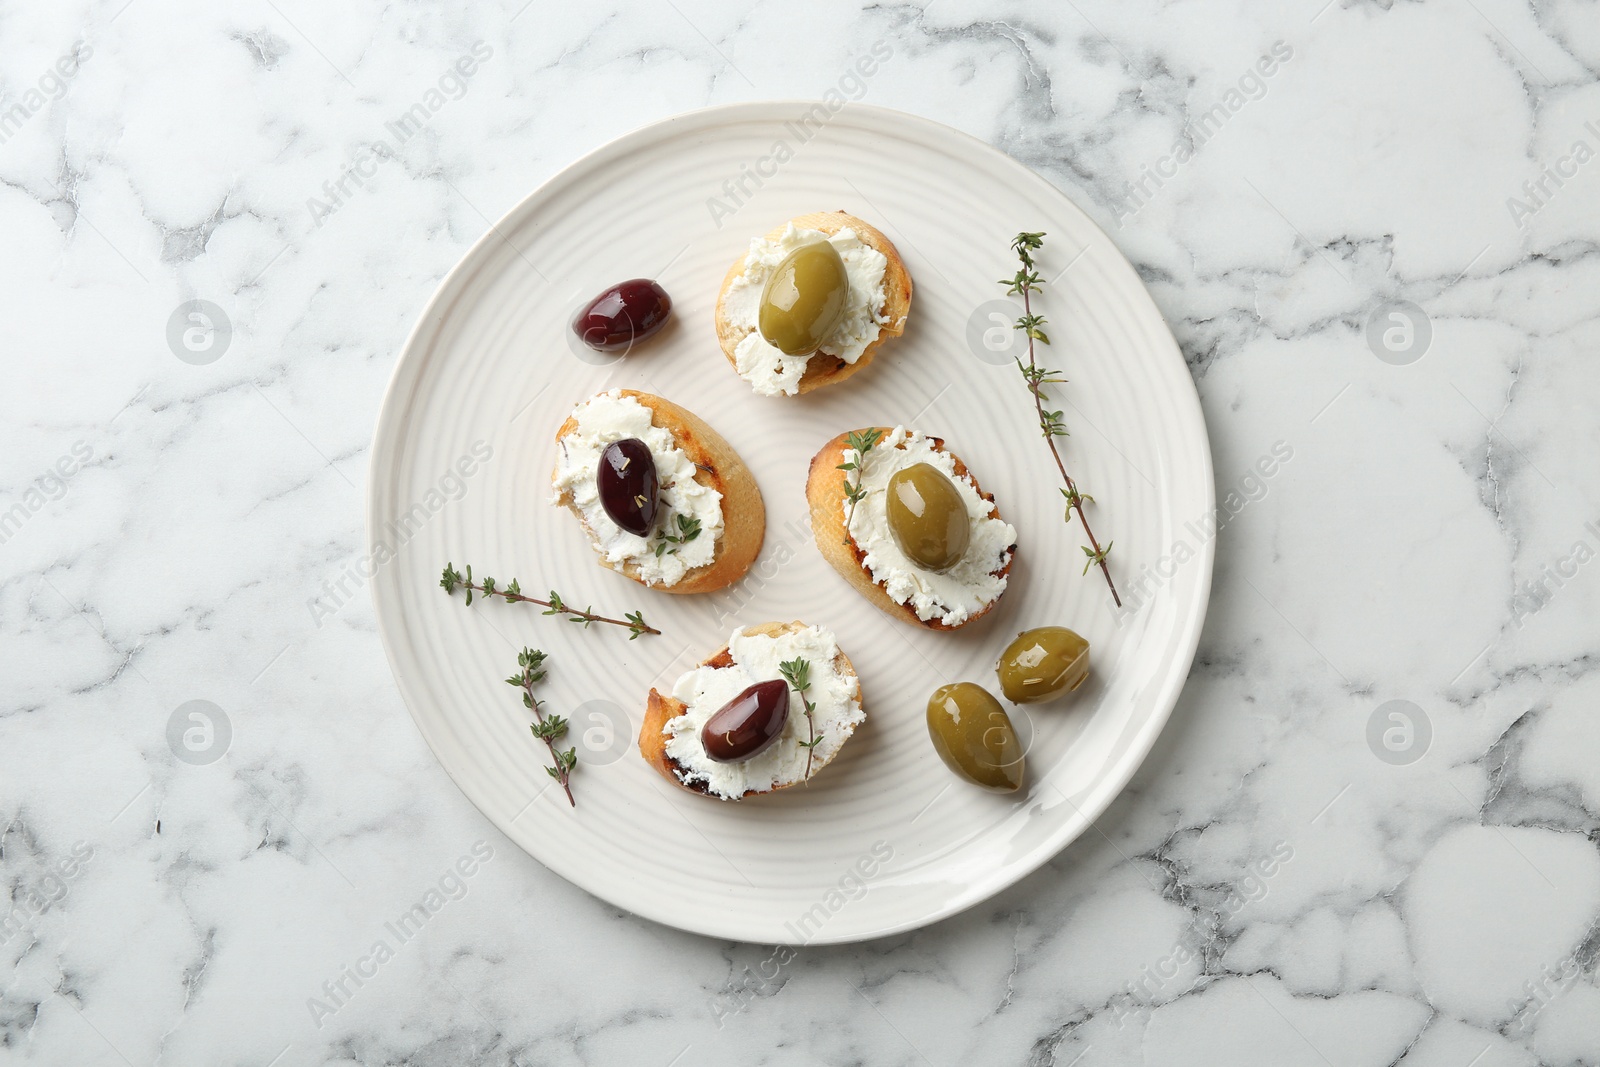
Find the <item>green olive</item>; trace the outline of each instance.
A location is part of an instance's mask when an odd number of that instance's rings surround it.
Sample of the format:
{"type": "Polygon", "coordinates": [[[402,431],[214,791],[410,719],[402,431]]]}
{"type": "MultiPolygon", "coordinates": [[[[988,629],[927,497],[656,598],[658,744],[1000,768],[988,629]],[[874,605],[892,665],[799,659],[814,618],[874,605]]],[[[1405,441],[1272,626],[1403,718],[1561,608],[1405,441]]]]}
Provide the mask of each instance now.
{"type": "Polygon", "coordinates": [[[1008,645],[1000,657],[997,668],[1001,688],[1006,699],[1019,704],[1049,701],[1078,688],[1088,675],[1090,664],[1089,643],[1077,633],[1064,627],[1050,626],[1031,629],[1022,633],[1008,645]]]}
{"type": "Polygon", "coordinates": [[[947,571],[959,562],[967,550],[970,538],[970,521],[966,506],[952,480],[929,463],[918,463],[897,471],[890,477],[886,489],[886,516],[891,535],[903,553],[918,566],[937,572],[947,571]]]}
{"type": "Polygon", "coordinates": [[[949,768],[962,778],[993,792],[1014,792],[1022,786],[1024,774],[1024,752],[1009,718],[996,698],[976,683],[963,682],[941,686],[928,701],[927,722],[934,748],[949,768]]]}
{"type": "Polygon", "coordinates": [[[780,262],[765,284],[758,309],[759,332],[766,341],[787,355],[805,355],[815,352],[828,338],[844,316],[848,291],[848,277],[842,257],[830,242],[823,240],[802,245],[791,252],[780,262]]]}

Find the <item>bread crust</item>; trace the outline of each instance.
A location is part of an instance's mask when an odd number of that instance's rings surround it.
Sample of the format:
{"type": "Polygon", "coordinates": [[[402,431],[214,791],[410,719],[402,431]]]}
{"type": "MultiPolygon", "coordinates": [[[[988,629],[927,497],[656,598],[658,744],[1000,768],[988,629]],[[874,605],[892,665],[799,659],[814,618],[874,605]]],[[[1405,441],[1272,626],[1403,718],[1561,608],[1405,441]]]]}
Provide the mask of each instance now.
{"type": "MultiPolygon", "coordinates": [[[[686,783],[677,775],[678,764],[667,754],[665,729],[667,722],[687,712],[687,705],[671,696],[661,694],[652,687],[647,697],[646,708],[638,739],[640,756],[661,775],[685,791],[715,799],[723,799],[708,792],[704,782],[686,783]]],[[[798,620],[787,623],[770,622],[744,628],[745,633],[773,637],[803,629],[808,625],[798,620]]],[[[862,702],[860,681],[850,660],[841,649],[833,659],[833,670],[855,681],[855,701],[862,702]]],[[[733,662],[729,646],[725,645],[699,665],[719,668],[731,666],[733,662]]],[[[828,765],[843,747],[843,741],[828,759],[817,763],[804,781],[808,781],[828,765]]],[[[739,798],[776,791],[797,783],[788,783],[765,790],[749,790],[739,798]]],[[[846,727],[845,742],[854,733],[855,725],[846,727]]]]}
{"type": "MultiPolygon", "coordinates": [[[[874,580],[864,561],[865,553],[846,532],[844,516],[847,472],[838,469],[850,432],[863,433],[874,428],[867,427],[842,433],[827,442],[811,460],[806,489],[815,541],[821,554],[846,581],[882,611],[898,619],[929,630],[952,631],[987,615],[999,601],[1000,596],[959,624],[951,625],[938,619],[922,620],[911,606],[891,599],[882,584],[874,580]]],[[[950,455],[957,476],[969,478],[981,498],[993,504],[994,497],[983,490],[959,456],[945,448],[943,439],[929,436],[933,450],[950,455]]],[[[1015,545],[1002,567],[990,572],[997,577],[1007,577],[1016,554],[1015,545]]],[[[893,430],[889,427],[875,427],[885,437],[893,430]]],[[[997,505],[992,517],[1001,518],[997,505]]]]}
{"type": "MultiPolygon", "coordinates": [[[[675,594],[694,594],[718,590],[742,578],[761,551],[765,530],[764,501],[753,475],[727,441],[696,415],[657,395],[622,388],[619,395],[633,399],[652,412],[652,424],[669,430],[676,444],[697,467],[695,481],[722,493],[723,532],[710,563],[690,570],[672,586],[650,585],[640,578],[637,565],[628,561],[614,564],[597,552],[597,562],[657,591],[675,594]]],[[[556,503],[568,508],[577,518],[593,546],[595,534],[568,491],[560,491],[556,503]]],[[[556,434],[557,448],[563,438],[577,429],[576,417],[569,415],[556,434]]]]}
{"type": "MultiPolygon", "coordinates": [[[[781,236],[789,224],[831,235],[849,227],[863,241],[888,259],[883,284],[885,295],[883,310],[888,321],[880,327],[880,334],[864,350],[855,363],[847,363],[838,357],[818,352],[810,357],[798,385],[798,393],[802,394],[847,379],[866,367],[884,342],[903,333],[910,308],[913,289],[911,278],[895,246],[882,232],[864,221],[841,210],[806,214],[794,218],[768,232],[765,237],[773,241],[781,236]]],[[[719,343],[728,362],[737,371],[736,346],[754,329],[735,326],[726,318],[725,301],[729,288],[744,271],[745,256],[740,255],[725,274],[715,307],[715,323],[719,343]]]]}

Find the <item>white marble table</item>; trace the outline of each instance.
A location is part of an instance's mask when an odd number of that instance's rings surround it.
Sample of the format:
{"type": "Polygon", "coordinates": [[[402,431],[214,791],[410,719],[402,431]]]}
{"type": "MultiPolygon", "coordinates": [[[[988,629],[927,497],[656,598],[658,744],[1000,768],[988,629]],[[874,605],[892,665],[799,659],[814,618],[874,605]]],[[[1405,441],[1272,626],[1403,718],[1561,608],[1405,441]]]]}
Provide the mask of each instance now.
{"type": "Polygon", "coordinates": [[[844,5],[480,4],[33,0],[0,18],[0,216],[4,221],[3,695],[0,699],[0,870],[11,895],[0,982],[0,1060],[57,1064],[1170,1064],[1464,1067],[1600,1061],[1600,758],[1596,553],[1600,551],[1600,161],[1600,17],[1592,0],[1222,3],[844,5]],[[877,42],[891,53],[861,95],[964,128],[1037,168],[1097,218],[1141,270],[1181,342],[1205,404],[1224,506],[1211,613],[1188,688],[1154,754],[1093,831],[1017,887],[953,920],[883,942],[796,952],[708,941],[623,915],[563,883],[501,838],[441,772],[396,696],[360,576],[366,453],[376,410],[401,341],[441,276],[500,213],[574,157],[639,124],[706,104],[772,97],[817,98],[877,42]],[[402,937],[385,926],[433,893],[437,909],[402,937]]]}

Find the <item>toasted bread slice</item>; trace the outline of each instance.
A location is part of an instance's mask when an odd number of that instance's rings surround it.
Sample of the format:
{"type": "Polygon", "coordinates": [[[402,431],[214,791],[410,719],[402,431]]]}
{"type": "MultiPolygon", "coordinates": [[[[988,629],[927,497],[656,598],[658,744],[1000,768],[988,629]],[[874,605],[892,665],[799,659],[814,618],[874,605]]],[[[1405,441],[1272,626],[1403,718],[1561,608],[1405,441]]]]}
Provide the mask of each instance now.
{"type": "MultiPolygon", "coordinates": [[[[671,695],[664,695],[652,688],[648,695],[645,713],[638,740],[639,752],[646,762],[675,785],[692,793],[715,798],[701,782],[686,783],[679,775],[680,766],[666,751],[668,738],[665,730],[669,721],[685,713],[688,706],[671,695]]],[[[786,623],[771,622],[744,628],[744,633],[773,637],[803,629],[808,624],[798,621],[786,623]]],[[[818,758],[805,778],[778,784],[767,790],[749,790],[743,796],[774,792],[815,776],[836,757],[843,745],[842,741],[826,758],[818,758]]],[[[833,660],[832,669],[855,683],[854,700],[861,703],[860,681],[849,658],[840,650],[833,660]]],[[[734,662],[727,644],[699,665],[719,668],[731,666],[734,662]]],[[[845,724],[844,741],[854,734],[855,724],[845,724]]]]}
{"type": "MultiPolygon", "coordinates": [[[[909,604],[894,600],[865,564],[865,551],[847,534],[844,513],[848,472],[837,469],[847,445],[848,431],[828,441],[811,460],[806,489],[815,541],[824,558],[855,588],[872,603],[891,616],[930,630],[951,631],[986,615],[998,602],[999,596],[958,624],[952,626],[939,619],[923,620],[909,604]]],[[[960,458],[945,448],[943,439],[929,436],[928,440],[935,450],[950,455],[957,478],[968,479],[981,498],[992,504],[995,499],[982,489],[960,458]]],[[[1014,556],[1013,545],[1002,566],[989,573],[1001,578],[1008,576],[1014,556]]],[[[888,436],[892,428],[877,427],[881,435],[888,436]]],[[[1001,518],[997,506],[992,517],[1001,518]]],[[[852,432],[868,432],[869,427],[852,432]]]]}
{"type": "MultiPolygon", "coordinates": [[[[742,578],[761,551],[765,529],[764,503],[756,480],[732,447],[711,427],[689,411],[656,395],[622,388],[619,392],[651,410],[652,425],[668,429],[676,444],[697,467],[695,481],[718,491],[722,497],[723,530],[711,563],[689,570],[679,582],[669,586],[644,583],[635,564],[628,560],[615,564],[599,554],[599,563],[653,589],[675,594],[703,593],[720,589],[742,578]]],[[[575,514],[592,544],[596,536],[568,491],[562,490],[555,501],[575,514]]],[[[569,416],[556,433],[557,442],[577,429],[576,417],[569,416]]]]}
{"type": "MultiPolygon", "coordinates": [[[[911,278],[895,246],[882,232],[860,219],[841,211],[803,214],[777,227],[764,236],[777,240],[791,222],[796,228],[814,230],[830,235],[849,228],[865,243],[884,255],[888,259],[883,284],[885,300],[881,310],[887,321],[881,325],[878,337],[869,344],[854,363],[847,363],[841,358],[819,352],[810,357],[798,386],[800,394],[847,379],[866,367],[884,342],[903,333],[910,308],[913,288],[911,278]]],[[[715,307],[715,323],[719,342],[727,360],[737,370],[736,348],[754,328],[736,326],[727,319],[724,306],[729,287],[744,273],[745,256],[741,255],[725,274],[715,307]]]]}

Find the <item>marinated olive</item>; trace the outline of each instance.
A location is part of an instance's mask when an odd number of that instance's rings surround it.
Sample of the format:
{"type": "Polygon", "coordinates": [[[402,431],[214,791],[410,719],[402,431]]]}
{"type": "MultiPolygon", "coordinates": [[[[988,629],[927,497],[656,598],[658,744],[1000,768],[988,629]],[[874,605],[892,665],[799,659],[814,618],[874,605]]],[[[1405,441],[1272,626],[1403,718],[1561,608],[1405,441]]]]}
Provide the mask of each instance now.
{"type": "Polygon", "coordinates": [[[607,515],[622,529],[642,537],[647,536],[655,519],[658,502],[658,477],[650,450],[641,440],[626,438],[608,444],[601,453],[597,477],[600,502],[607,515]]]}
{"type": "Polygon", "coordinates": [[[583,307],[572,322],[572,329],[586,345],[599,351],[612,351],[625,348],[656,333],[666,322],[672,307],[671,298],[659,284],[649,279],[633,279],[608,288],[583,307]]]}
{"type": "Polygon", "coordinates": [[[848,277],[842,258],[830,242],[823,240],[801,245],[783,259],[766,282],[758,308],[758,326],[763,339],[787,355],[803,355],[815,352],[828,338],[844,315],[848,290],[848,277]]]}
{"type": "Polygon", "coordinates": [[[951,479],[929,463],[918,463],[897,471],[890,477],[886,489],[886,511],[889,530],[899,548],[914,563],[931,571],[944,572],[955,566],[966,552],[970,537],[970,521],[965,504],[951,479]]]}
{"type": "Polygon", "coordinates": [[[1024,774],[1024,753],[1010,720],[998,701],[982,687],[968,681],[941,686],[928,701],[927,722],[934,748],[949,768],[961,777],[993,792],[1014,792],[1022,786],[1024,774]]]}
{"type": "Polygon", "coordinates": [[[1031,629],[1022,633],[1008,645],[999,659],[997,670],[1001,688],[1006,699],[1018,704],[1049,701],[1078,688],[1088,675],[1090,663],[1088,642],[1072,630],[1062,627],[1051,626],[1031,629]]]}
{"type": "Polygon", "coordinates": [[[748,687],[709,718],[702,728],[700,738],[707,756],[714,761],[728,763],[746,760],[762,752],[776,741],[784,729],[789,713],[789,688],[783,678],[755,683],[748,687]]]}

